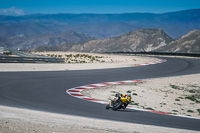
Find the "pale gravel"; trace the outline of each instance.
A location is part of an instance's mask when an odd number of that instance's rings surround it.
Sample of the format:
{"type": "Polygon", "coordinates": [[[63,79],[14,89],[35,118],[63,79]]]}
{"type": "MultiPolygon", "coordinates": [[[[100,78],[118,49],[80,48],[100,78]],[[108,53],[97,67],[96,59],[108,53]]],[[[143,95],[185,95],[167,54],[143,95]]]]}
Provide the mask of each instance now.
{"type": "Polygon", "coordinates": [[[155,111],[159,111],[169,113],[180,115],[198,117],[200,120],[200,113],[196,110],[200,108],[200,103],[187,99],[184,98],[195,94],[196,93],[190,93],[189,90],[195,90],[199,91],[196,94],[200,95],[200,74],[192,74],[194,75],[189,75],[173,77],[162,78],[154,79],[142,80],[142,82],[140,83],[130,83],[118,85],[112,85],[108,86],[89,89],[82,91],[83,94],[92,98],[97,99],[104,101],[108,101],[113,98],[115,94],[119,92],[126,95],[127,91],[131,91],[133,101],[139,105],[130,105],[134,107],[142,109],[151,108],[155,110],[155,111]],[[178,87],[179,88],[175,89],[171,86],[174,85],[178,87]],[[190,110],[194,111],[192,112],[188,111],[190,110]]]}
{"type": "Polygon", "coordinates": [[[79,116],[65,115],[46,112],[41,111],[37,111],[26,109],[12,107],[0,106],[0,132],[3,133],[81,133],[122,133],[120,132],[129,133],[147,133],[145,132],[158,133],[197,133],[197,131],[186,130],[171,128],[154,126],[138,124],[116,121],[105,120],[92,118],[81,117],[79,116]]]}

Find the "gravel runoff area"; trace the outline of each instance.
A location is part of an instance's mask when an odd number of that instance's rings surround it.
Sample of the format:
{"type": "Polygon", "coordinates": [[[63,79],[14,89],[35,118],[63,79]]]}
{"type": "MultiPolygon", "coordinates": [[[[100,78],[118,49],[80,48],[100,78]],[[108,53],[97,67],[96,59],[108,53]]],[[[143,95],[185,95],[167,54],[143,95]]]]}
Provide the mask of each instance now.
{"type": "Polygon", "coordinates": [[[123,93],[121,94],[131,93],[132,95],[132,99],[133,101],[129,104],[132,106],[137,108],[157,111],[162,112],[170,113],[172,114],[188,116],[197,117],[200,119],[200,74],[194,74],[192,75],[180,76],[155,79],[149,79],[140,81],[142,82],[133,83],[129,83],[118,85],[113,85],[101,87],[99,87],[82,91],[83,94],[92,98],[97,99],[104,101],[109,101],[113,98],[116,93],[123,93]]]}

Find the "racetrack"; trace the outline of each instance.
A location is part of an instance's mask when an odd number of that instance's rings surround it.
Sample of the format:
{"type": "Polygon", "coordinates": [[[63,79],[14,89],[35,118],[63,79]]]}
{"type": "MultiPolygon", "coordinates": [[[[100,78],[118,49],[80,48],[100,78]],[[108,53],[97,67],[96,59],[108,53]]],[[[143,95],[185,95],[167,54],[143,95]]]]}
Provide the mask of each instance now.
{"type": "Polygon", "coordinates": [[[0,73],[0,104],[4,105],[20,107],[59,113],[90,117],[113,120],[121,121],[144,124],[154,125],[178,128],[186,129],[199,130],[200,132],[200,120],[187,118],[184,118],[172,116],[132,110],[118,111],[106,110],[104,105],[94,103],[76,98],[66,94],[66,90],[73,87],[97,83],[117,81],[127,80],[142,79],[161,77],[173,76],[189,74],[200,73],[200,60],[190,59],[177,59],[167,58],[167,62],[155,65],[143,66],[139,67],[123,68],[109,69],[95,70],[73,71],[42,72],[6,72],[0,73]]]}

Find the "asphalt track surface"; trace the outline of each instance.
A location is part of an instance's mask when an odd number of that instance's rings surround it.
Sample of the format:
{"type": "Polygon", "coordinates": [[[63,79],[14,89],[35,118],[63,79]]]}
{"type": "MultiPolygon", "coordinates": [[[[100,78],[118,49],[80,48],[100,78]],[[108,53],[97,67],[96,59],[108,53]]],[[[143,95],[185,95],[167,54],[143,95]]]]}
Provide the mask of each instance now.
{"type": "Polygon", "coordinates": [[[200,60],[194,59],[182,59],[164,58],[168,61],[164,63],[146,66],[123,68],[94,70],[65,71],[43,72],[0,72],[0,105],[12,106],[16,107],[32,109],[58,113],[62,114],[66,114],[111,120],[135,123],[153,125],[176,128],[185,129],[196,130],[200,131],[200,120],[196,119],[178,117],[135,110],[114,111],[105,109],[105,105],[91,102],[73,97],[67,94],[66,90],[74,87],[97,83],[117,81],[127,80],[144,79],[163,77],[183,75],[190,74],[200,73],[200,60]]]}

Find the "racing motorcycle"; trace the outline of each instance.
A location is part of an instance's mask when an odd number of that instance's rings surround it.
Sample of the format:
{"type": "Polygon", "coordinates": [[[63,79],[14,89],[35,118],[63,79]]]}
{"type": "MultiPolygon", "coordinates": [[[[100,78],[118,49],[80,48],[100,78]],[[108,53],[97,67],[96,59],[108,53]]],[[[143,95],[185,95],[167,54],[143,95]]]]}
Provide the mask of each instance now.
{"type": "Polygon", "coordinates": [[[117,110],[123,108],[124,109],[127,107],[125,105],[127,104],[128,100],[126,97],[119,97],[116,99],[111,100],[111,101],[107,106],[106,104],[106,109],[112,108],[113,110],[117,110]]]}

